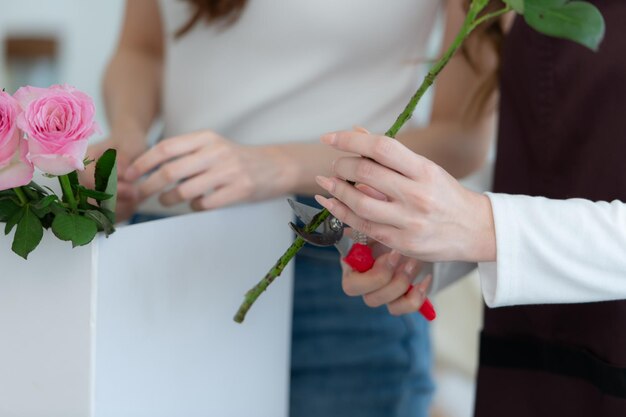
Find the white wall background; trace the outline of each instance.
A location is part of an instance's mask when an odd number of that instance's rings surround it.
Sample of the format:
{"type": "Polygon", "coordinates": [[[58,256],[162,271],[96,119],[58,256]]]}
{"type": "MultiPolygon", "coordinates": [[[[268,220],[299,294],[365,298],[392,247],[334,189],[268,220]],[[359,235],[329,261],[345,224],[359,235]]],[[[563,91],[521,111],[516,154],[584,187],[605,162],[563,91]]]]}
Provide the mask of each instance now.
{"type": "Polygon", "coordinates": [[[0,88],[8,83],[4,49],[4,39],[8,36],[52,35],[59,40],[59,82],[70,84],[91,95],[96,102],[97,117],[102,129],[101,137],[108,133],[100,88],[102,73],[116,43],[123,13],[124,0],[0,0],[0,88]]]}

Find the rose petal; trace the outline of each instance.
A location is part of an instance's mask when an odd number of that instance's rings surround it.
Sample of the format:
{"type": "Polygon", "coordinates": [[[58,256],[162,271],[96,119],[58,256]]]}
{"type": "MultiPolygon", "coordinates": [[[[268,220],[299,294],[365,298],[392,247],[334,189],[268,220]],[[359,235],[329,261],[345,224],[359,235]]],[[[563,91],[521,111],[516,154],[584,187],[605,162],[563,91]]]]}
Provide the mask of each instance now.
{"type": "Polygon", "coordinates": [[[0,146],[0,166],[3,166],[10,162],[17,150],[19,145],[19,129],[13,129],[13,133],[11,137],[6,137],[6,142],[0,146]]]}
{"type": "Polygon", "coordinates": [[[34,171],[34,167],[28,160],[26,156],[28,152],[28,147],[25,140],[21,140],[19,146],[19,152],[16,151],[11,161],[7,164],[0,166],[0,190],[4,190],[26,185],[32,181],[34,171]]]}
{"type": "Polygon", "coordinates": [[[42,96],[48,92],[48,89],[36,87],[28,86],[20,87],[13,96],[19,103],[22,109],[27,109],[31,102],[42,96]]]}

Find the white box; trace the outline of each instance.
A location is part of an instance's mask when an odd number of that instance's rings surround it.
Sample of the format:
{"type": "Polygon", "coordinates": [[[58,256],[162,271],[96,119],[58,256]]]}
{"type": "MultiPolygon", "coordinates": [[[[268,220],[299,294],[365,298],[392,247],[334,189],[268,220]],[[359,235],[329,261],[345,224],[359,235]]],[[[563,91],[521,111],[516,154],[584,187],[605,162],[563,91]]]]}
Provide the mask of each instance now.
{"type": "Polygon", "coordinates": [[[282,200],[166,219],[133,226],[121,227],[107,239],[99,235],[89,246],[72,249],[70,242],[60,242],[48,232],[39,247],[25,261],[10,251],[12,236],[0,235],[0,417],[196,417],[204,416],[287,417],[292,285],[292,271],[289,267],[252,308],[244,325],[236,324],[232,319],[246,291],[264,275],[291,242],[292,236],[287,224],[291,216],[288,204],[282,200]]]}

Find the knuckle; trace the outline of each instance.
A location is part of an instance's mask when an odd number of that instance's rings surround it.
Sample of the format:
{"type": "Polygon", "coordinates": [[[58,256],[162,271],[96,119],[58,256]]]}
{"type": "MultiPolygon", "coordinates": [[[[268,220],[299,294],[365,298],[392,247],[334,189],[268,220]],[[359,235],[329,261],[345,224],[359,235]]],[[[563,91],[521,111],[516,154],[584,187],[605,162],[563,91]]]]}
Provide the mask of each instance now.
{"type": "Polygon", "coordinates": [[[398,307],[392,304],[388,304],[387,307],[388,312],[393,316],[397,316],[395,317],[402,315],[402,314],[398,308],[398,307]]]}
{"type": "Polygon", "coordinates": [[[413,189],[405,193],[405,199],[411,209],[412,207],[412,209],[421,207],[422,203],[422,196],[423,196],[422,192],[414,189],[413,189]]]}
{"type": "Polygon", "coordinates": [[[440,166],[428,160],[423,163],[420,174],[421,177],[424,182],[431,183],[435,181],[437,177],[441,175],[443,169],[440,166]]]}
{"type": "Polygon", "coordinates": [[[374,169],[374,165],[372,162],[365,159],[361,159],[357,164],[355,173],[355,177],[358,182],[365,182],[372,178],[373,173],[374,169]]]}
{"type": "Polygon", "coordinates": [[[240,180],[240,183],[242,191],[245,195],[250,195],[255,188],[254,185],[254,181],[248,176],[246,176],[240,180]]]}
{"type": "Polygon", "coordinates": [[[411,311],[418,311],[420,308],[422,304],[422,302],[421,297],[415,298],[417,297],[408,297],[408,299],[411,311]]]}
{"type": "Polygon", "coordinates": [[[201,197],[192,201],[191,206],[193,210],[198,211],[202,211],[206,210],[210,208],[210,201],[205,197],[201,197]]]}
{"type": "Polygon", "coordinates": [[[372,236],[372,225],[369,221],[361,219],[358,223],[358,227],[356,229],[368,236],[372,236]]]}
{"type": "Polygon", "coordinates": [[[419,246],[414,239],[411,239],[405,236],[402,236],[398,241],[398,247],[402,248],[403,251],[408,253],[413,254],[421,253],[419,246]]]}
{"type": "Polygon", "coordinates": [[[375,282],[378,288],[381,288],[387,285],[391,282],[392,278],[392,274],[387,272],[375,275],[375,282]]]}
{"type": "Polygon", "coordinates": [[[373,149],[373,152],[375,159],[382,158],[386,158],[391,152],[393,148],[394,144],[394,139],[389,138],[381,136],[376,139],[373,149]]]}
{"type": "Polygon", "coordinates": [[[428,193],[427,193],[422,197],[422,204],[421,208],[422,212],[426,215],[430,215],[434,213],[436,210],[436,199],[432,194],[428,193]]]}
{"type": "Polygon", "coordinates": [[[415,216],[411,216],[407,222],[408,229],[413,233],[416,234],[420,234],[424,231],[425,225],[425,221],[423,217],[421,216],[413,215],[415,216]]]}
{"type": "Polygon", "coordinates": [[[209,197],[205,197],[200,200],[200,206],[201,210],[208,210],[212,208],[213,208],[213,204],[212,200],[209,195],[209,197]]]}
{"type": "Polygon", "coordinates": [[[363,296],[363,298],[364,303],[369,307],[374,308],[379,307],[381,304],[377,297],[373,295],[367,295],[363,296]]]}
{"type": "Polygon", "coordinates": [[[352,297],[359,295],[355,290],[354,286],[351,281],[351,280],[345,277],[342,281],[342,288],[345,294],[352,297]]]}
{"type": "Polygon", "coordinates": [[[381,243],[386,246],[390,246],[391,241],[391,237],[388,233],[378,230],[376,232],[372,232],[368,233],[368,236],[380,243],[381,243]]]}
{"type": "Polygon", "coordinates": [[[183,184],[176,188],[175,192],[177,197],[181,200],[187,200],[193,197],[191,187],[183,183],[183,184]]]}
{"type": "Polygon", "coordinates": [[[168,182],[172,182],[176,180],[177,180],[177,171],[176,167],[171,165],[166,165],[168,166],[163,167],[161,172],[162,174],[163,179],[167,181],[168,182]]]}
{"type": "Polygon", "coordinates": [[[213,150],[222,158],[231,158],[233,157],[235,153],[233,147],[228,145],[228,144],[223,142],[219,142],[213,145],[213,150]]]}
{"type": "Polygon", "coordinates": [[[364,198],[359,198],[355,203],[354,210],[355,214],[360,217],[366,217],[370,214],[371,208],[369,202],[364,198]]]}
{"type": "Polygon", "coordinates": [[[335,217],[343,223],[348,223],[346,216],[346,210],[339,204],[334,203],[336,204],[333,204],[330,211],[334,217],[335,217]]]}
{"type": "Polygon", "coordinates": [[[157,145],[157,151],[159,155],[167,158],[171,157],[174,153],[174,147],[172,143],[166,140],[157,145]]]}

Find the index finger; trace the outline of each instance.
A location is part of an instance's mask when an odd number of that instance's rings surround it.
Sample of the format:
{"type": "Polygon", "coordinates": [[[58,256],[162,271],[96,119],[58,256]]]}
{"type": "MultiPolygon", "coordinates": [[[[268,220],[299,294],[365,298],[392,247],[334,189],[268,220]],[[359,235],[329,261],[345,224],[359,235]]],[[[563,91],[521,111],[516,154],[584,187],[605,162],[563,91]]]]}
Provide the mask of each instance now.
{"type": "Polygon", "coordinates": [[[322,143],[329,145],[337,149],[348,152],[355,153],[374,160],[379,163],[410,178],[415,179],[419,176],[420,167],[428,160],[415,153],[403,145],[395,139],[386,136],[369,134],[351,131],[344,131],[330,133],[321,137],[322,143]]]}
{"type": "Polygon", "coordinates": [[[191,135],[185,135],[167,139],[160,142],[152,148],[137,158],[128,168],[125,173],[124,178],[128,181],[132,182],[138,179],[167,161],[196,150],[203,142],[203,138],[191,135]]]}

